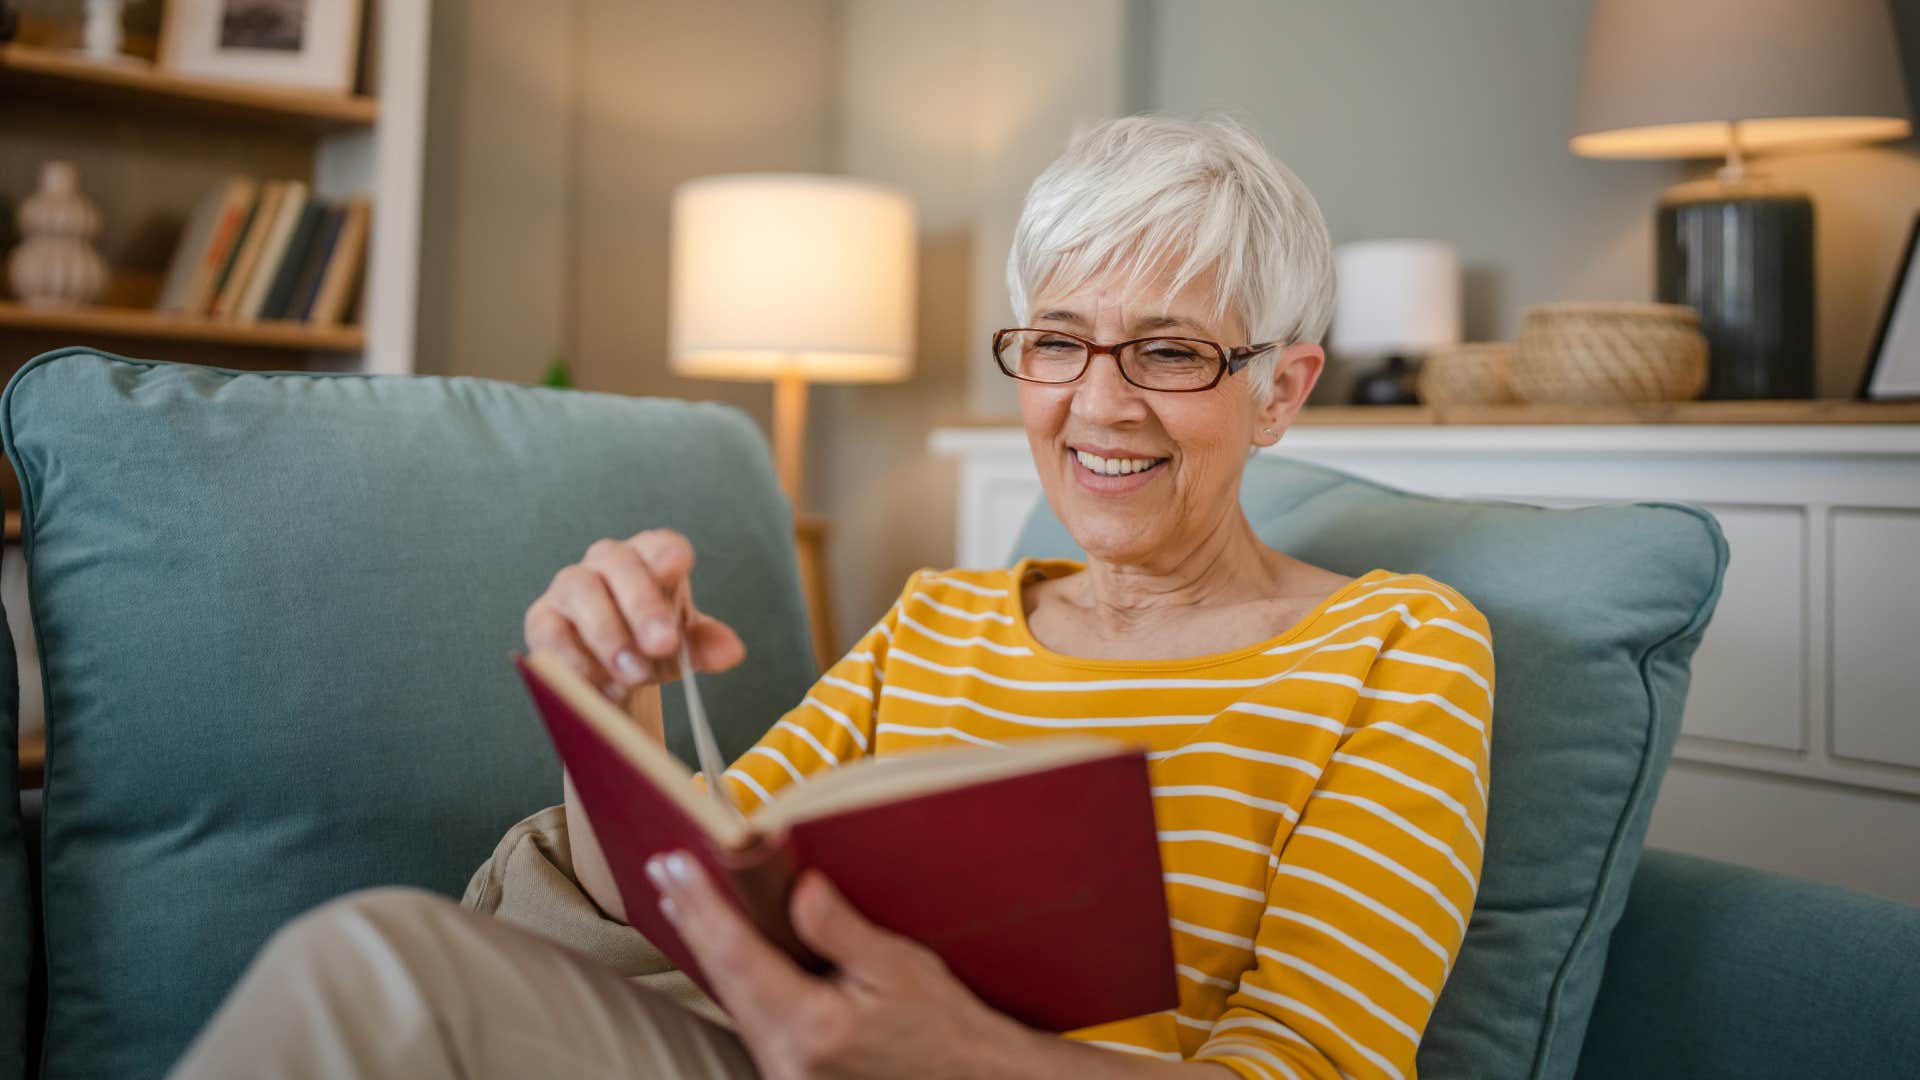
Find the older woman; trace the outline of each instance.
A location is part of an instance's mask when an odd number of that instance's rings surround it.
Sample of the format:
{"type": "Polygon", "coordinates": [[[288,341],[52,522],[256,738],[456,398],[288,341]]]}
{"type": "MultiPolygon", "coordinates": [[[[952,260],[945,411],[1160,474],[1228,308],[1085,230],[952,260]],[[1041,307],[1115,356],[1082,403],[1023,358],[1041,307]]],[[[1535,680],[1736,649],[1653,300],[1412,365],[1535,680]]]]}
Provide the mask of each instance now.
{"type": "MultiPolygon", "coordinates": [[[[838,969],[828,978],[802,972],[723,905],[689,858],[655,860],[666,910],[714,978],[721,1012],[682,984],[670,996],[483,917],[405,894],[352,898],[283,932],[181,1069],[261,1075],[266,1060],[383,1075],[1076,1076],[1404,1077],[1468,925],[1481,863],[1493,668],[1486,622],[1463,596],[1432,579],[1380,569],[1349,579],[1265,546],[1242,515],[1237,494],[1249,452],[1278,442],[1320,374],[1333,286],[1326,229],[1311,195],[1237,124],[1131,117],[1087,131],[1032,186],[1007,268],[1017,325],[994,335],[993,358],[1018,385],[1022,417],[1049,501],[1087,558],[913,575],[885,617],[726,775],[742,805],[852,759],[957,742],[987,744],[1070,729],[1147,745],[1179,985],[1179,1007],[1053,1038],[982,1005],[922,947],[870,924],[817,875],[801,880],[791,901],[795,929],[838,969]],[[318,977],[277,978],[273,971],[304,964],[318,977]]],[[[561,654],[659,734],[660,694],[684,632],[700,669],[722,671],[744,659],[739,637],[709,616],[675,614],[695,554],[681,536],[657,532],[595,544],[526,614],[527,644],[561,654]]],[[[468,900],[635,971],[647,966],[602,856],[569,787],[565,806],[522,825],[477,877],[468,900]]]]}

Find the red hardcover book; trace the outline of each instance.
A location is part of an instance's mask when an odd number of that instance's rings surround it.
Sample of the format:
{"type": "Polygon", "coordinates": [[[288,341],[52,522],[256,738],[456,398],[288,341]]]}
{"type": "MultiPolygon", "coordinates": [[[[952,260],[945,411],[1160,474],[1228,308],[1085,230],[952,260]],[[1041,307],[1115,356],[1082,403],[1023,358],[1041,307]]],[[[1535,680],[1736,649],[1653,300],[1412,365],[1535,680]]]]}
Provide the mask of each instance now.
{"type": "Polygon", "coordinates": [[[711,984],[665,918],[643,866],[653,854],[688,851],[765,935],[810,971],[827,968],[798,941],[787,916],[790,892],[800,871],[818,869],[873,922],[928,945],[985,1003],[1039,1030],[1062,1032],[1170,1008],[1178,1004],[1174,962],[1145,755],[1139,748],[1096,738],[1042,738],[1000,748],[946,748],[853,762],[782,790],[744,821],[693,781],[693,774],[610,701],[554,658],[537,653],[515,659],[602,846],[631,924],[711,994],[711,984]]]}

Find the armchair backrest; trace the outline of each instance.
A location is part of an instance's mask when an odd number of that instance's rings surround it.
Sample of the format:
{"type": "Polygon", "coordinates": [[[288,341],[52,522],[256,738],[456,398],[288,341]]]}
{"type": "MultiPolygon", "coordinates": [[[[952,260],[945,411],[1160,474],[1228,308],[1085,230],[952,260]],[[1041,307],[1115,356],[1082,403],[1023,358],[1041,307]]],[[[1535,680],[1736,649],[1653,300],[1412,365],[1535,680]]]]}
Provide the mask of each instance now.
{"type": "MultiPolygon", "coordinates": [[[[455,895],[513,821],[560,798],[559,766],[509,663],[526,606],[595,539],[666,525],[688,534],[698,553],[694,585],[703,607],[738,627],[750,650],[743,668],[703,684],[725,752],[739,754],[802,693],[814,674],[794,559],[791,517],[753,423],[724,407],[515,386],[476,379],[244,373],[138,361],[72,348],[25,366],[0,400],[0,429],[21,484],[31,606],[42,658],[48,741],[43,853],[48,999],[44,1077],[155,1076],[170,1064],[268,934],[300,911],[356,886],[405,883],[455,895]]],[[[674,748],[690,758],[677,691],[667,696],[674,748]]]]}

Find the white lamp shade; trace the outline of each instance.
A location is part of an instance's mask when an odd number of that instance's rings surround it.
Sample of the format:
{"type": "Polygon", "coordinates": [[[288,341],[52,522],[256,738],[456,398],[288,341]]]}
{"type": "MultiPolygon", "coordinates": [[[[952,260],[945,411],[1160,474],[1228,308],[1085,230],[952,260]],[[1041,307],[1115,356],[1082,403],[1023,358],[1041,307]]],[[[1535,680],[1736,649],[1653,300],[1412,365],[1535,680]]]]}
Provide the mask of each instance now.
{"type": "Polygon", "coordinates": [[[912,373],[916,261],[914,208],[907,196],[876,184],[851,178],[796,174],[739,174],[690,180],[675,189],[672,208],[670,278],[670,359],[674,371],[689,376],[752,379],[797,375],[811,381],[881,381],[902,379],[912,373]]]}
{"type": "Polygon", "coordinates": [[[1362,359],[1391,355],[1420,355],[1461,340],[1460,274],[1456,253],[1448,245],[1429,241],[1383,240],[1342,244],[1335,250],[1337,300],[1329,347],[1339,356],[1362,359]]]}
{"type": "Polygon", "coordinates": [[[1609,158],[1719,157],[1728,152],[1732,122],[1738,122],[1742,150],[1764,151],[1780,147],[1901,139],[1911,131],[1894,25],[1887,0],[1595,0],[1592,6],[1571,148],[1582,156],[1609,158]]]}

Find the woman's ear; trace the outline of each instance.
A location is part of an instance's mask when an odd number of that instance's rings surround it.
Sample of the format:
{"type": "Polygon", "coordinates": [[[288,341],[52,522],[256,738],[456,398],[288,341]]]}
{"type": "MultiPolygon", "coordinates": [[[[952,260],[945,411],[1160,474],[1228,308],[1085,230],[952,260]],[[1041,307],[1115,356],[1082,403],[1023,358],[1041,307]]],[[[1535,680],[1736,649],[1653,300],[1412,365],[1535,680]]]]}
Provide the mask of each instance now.
{"type": "Polygon", "coordinates": [[[1316,343],[1301,343],[1284,347],[1271,372],[1268,397],[1259,407],[1259,433],[1255,438],[1259,446],[1270,446],[1279,441],[1281,435],[1292,423],[1323,372],[1326,361],[1324,349],[1316,343]]]}

